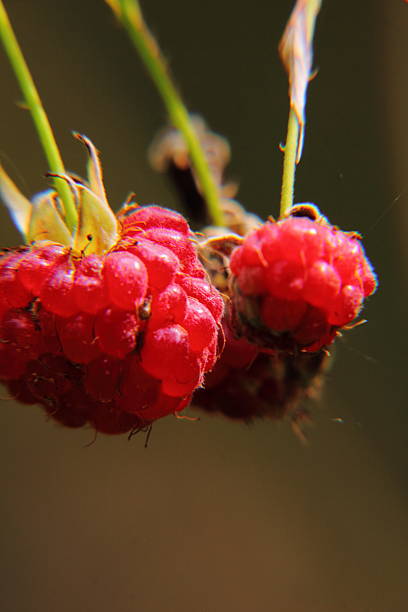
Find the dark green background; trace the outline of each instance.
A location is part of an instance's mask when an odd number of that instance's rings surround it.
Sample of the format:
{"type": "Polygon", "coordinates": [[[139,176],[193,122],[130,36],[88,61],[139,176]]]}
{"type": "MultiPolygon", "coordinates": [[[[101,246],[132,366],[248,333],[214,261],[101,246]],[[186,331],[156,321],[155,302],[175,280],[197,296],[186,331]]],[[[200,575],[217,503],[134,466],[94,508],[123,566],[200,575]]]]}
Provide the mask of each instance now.
{"type": "MultiPolygon", "coordinates": [[[[406,345],[407,341],[408,131],[405,112],[408,107],[408,7],[403,1],[326,1],[318,22],[315,61],[320,73],[310,87],[305,148],[297,179],[297,201],[315,201],[332,222],[363,233],[368,253],[378,272],[381,288],[365,309],[369,323],[347,334],[338,347],[335,365],[329,376],[323,399],[314,407],[315,423],[305,449],[291,433],[288,423],[260,422],[250,428],[205,415],[199,423],[183,423],[169,417],[155,425],[148,450],[143,449],[143,438],[98,437],[94,445],[91,430],[69,431],[46,421],[40,408],[15,405],[3,397],[1,415],[1,513],[0,608],[5,611],[228,612],[403,612],[407,609],[408,503],[407,386],[406,345]]],[[[68,168],[82,174],[85,153],[69,134],[72,129],[87,134],[101,150],[110,201],[115,208],[132,189],[142,202],[178,206],[168,184],[147,166],[146,148],[165,118],[162,105],[125,36],[101,0],[8,0],[7,6],[53,125],[68,168]]],[[[277,212],[282,158],[277,146],[285,137],[287,112],[287,83],[275,49],[292,5],[291,1],[263,2],[145,0],[146,16],[167,54],[190,109],[202,112],[213,128],[229,138],[233,153],[230,176],[241,180],[240,201],[263,216],[277,212]]],[[[47,167],[27,113],[16,106],[20,94],[3,53],[0,57],[0,157],[7,170],[28,195],[44,188],[47,167]]],[[[2,245],[16,245],[19,239],[6,213],[2,213],[2,245]]]]}

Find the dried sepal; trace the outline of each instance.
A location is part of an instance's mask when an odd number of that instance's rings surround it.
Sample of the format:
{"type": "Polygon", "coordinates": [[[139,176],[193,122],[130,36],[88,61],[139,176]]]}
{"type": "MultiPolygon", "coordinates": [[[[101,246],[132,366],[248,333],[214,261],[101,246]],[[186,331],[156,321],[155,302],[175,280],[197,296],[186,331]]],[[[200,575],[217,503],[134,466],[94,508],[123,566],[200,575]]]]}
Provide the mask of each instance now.
{"type": "Polygon", "coordinates": [[[201,243],[200,242],[200,247],[212,249],[222,255],[229,257],[235,248],[239,246],[243,243],[243,238],[234,234],[226,234],[224,235],[211,238],[201,243]]]}

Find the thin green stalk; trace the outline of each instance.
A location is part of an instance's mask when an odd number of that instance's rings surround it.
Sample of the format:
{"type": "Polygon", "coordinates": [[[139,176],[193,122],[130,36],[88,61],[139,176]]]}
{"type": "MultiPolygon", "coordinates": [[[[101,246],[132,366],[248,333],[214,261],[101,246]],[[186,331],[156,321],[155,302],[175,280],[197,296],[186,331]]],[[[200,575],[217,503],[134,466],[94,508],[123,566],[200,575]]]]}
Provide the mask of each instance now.
{"type": "MultiPolygon", "coordinates": [[[[29,70],[13,30],[2,0],[0,0],[0,36],[12,67],[23,94],[27,106],[32,118],[51,172],[55,174],[65,174],[65,169],[50,124],[29,70]]],[[[72,230],[77,224],[77,213],[73,196],[67,183],[62,179],[54,178],[55,188],[64,205],[67,226],[72,230]]]]}
{"type": "Polygon", "coordinates": [[[138,0],[106,0],[128,33],[129,37],[136,48],[148,72],[156,86],[165,105],[171,121],[174,125],[183,135],[190,153],[191,161],[199,181],[212,223],[219,226],[224,224],[223,214],[220,205],[219,193],[209,168],[205,155],[198,138],[191,124],[189,115],[173,82],[165,59],[157,43],[144,21],[138,0]]]}
{"type": "Polygon", "coordinates": [[[280,211],[280,217],[287,215],[293,205],[295,176],[297,161],[297,157],[299,141],[299,122],[293,108],[291,108],[289,114],[287,134],[286,142],[284,148],[283,172],[282,181],[280,211]]]}

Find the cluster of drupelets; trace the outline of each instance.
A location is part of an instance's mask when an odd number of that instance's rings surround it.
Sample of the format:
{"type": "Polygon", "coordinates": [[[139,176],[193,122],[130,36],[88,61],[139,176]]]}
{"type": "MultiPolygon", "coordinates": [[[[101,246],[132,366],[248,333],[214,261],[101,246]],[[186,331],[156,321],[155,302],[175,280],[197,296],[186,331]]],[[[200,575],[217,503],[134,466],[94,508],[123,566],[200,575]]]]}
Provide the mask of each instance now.
{"type": "Polygon", "coordinates": [[[223,299],[207,280],[205,270],[199,262],[189,226],[180,214],[154,205],[122,213],[120,238],[108,253],[102,255],[81,253],[77,256],[68,248],[58,244],[40,243],[5,252],[0,259],[0,310],[1,316],[0,375],[17,398],[29,403],[41,403],[58,420],[70,426],[81,426],[90,421],[96,430],[113,433],[127,431],[179,410],[188,403],[194,390],[203,384],[205,374],[214,367],[217,356],[218,330],[223,310],[223,299]]]}
{"type": "Polygon", "coordinates": [[[89,424],[98,432],[119,433],[136,431],[169,414],[177,414],[192,402],[208,410],[218,410],[233,418],[278,417],[297,411],[300,400],[313,392],[335,337],[359,315],[364,300],[376,289],[376,279],[356,233],[345,233],[332,226],[310,206],[296,207],[288,217],[263,224],[226,197],[223,203],[226,216],[241,217],[242,226],[238,231],[231,219],[226,228],[211,228],[199,236],[193,233],[183,215],[158,206],[127,205],[117,214],[118,237],[114,244],[101,253],[75,252],[70,246],[42,240],[0,254],[0,379],[21,403],[41,404],[52,418],[72,428],[89,424]]]}

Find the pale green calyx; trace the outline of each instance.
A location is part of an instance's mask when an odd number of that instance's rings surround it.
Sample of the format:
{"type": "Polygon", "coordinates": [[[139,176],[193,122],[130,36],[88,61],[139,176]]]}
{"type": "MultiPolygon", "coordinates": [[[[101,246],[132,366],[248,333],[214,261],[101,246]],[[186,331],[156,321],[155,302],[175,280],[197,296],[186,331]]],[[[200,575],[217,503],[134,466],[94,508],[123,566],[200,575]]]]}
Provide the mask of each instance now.
{"type": "Polygon", "coordinates": [[[75,177],[63,174],[49,174],[49,176],[62,178],[66,181],[73,195],[78,215],[78,224],[71,234],[68,228],[64,207],[56,191],[48,190],[37,195],[30,201],[22,194],[0,165],[0,197],[9,210],[15,224],[23,236],[25,242],[29,244],[43,240],[55,242],[71,248],[74,252],[81,253],[86,249],[87,254],[94,253],[101,254],[108,251],[117,241],[119,236],[119,224],[107,200],[103,183],[102,169],[96,148],[87,137],[75,133],[74,136],[86,146],[89,156],[87,168],[87,182],[83,182],[75,177]]]}

